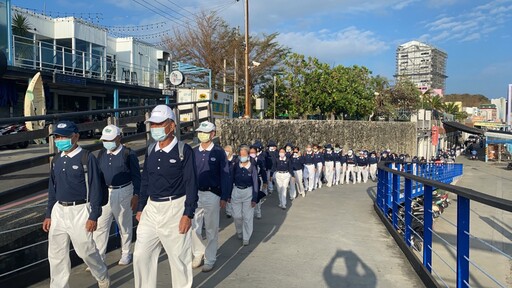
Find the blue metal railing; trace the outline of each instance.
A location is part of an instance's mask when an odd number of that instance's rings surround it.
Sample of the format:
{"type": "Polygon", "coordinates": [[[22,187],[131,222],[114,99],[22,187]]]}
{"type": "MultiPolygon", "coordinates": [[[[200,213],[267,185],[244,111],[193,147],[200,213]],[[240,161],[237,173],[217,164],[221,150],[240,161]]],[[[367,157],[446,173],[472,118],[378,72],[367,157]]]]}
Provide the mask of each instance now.
{"type": "MultiPolygon", "coordinates": [[[[399,244],[410,260],[415,259],[419,261],[430,278],[438,286],[437,281],[431,276],[435,275],[447,286],[445,282],[432,268],[432,252],[438,255],[432,248],[432,241],[433,235],[440,237],[443,242],[447,243],[453,248],[451,244],[437,234],[433,229],[433,193],[437,188],[457,195],[456,224],[450,223],[456,227],[456,256],[456,269],[451,268],[456,274],[456,287],[470,287],[470,264],[482,272],[499,287],[507,287],[503,283],[489,275],[485,270],[492,271],[494,267],[479,267],[470,257],[470,238],[485,242],[470,234],[470,211],[471,202],[477,202],[504,211],[512,212],[512,201],[492,196],[466,188],[455,186],[450,184],[458,177],[462,175],[462,164],[417,164],[407,163],[403,164],[379,163],[377,193],[375,206],[377,212],[399,244]],[[415,231],[413,221],[419,220],[412,212],[412,205],[415,198],[423,194],[423,218],[419,221],[422,226],[422,236],[415,231]],[[421,260],[416,257],[409,257],[414,250],[412,237],[421,238],[423,250],[421,260]]],[[[486,245],[492,247],[493,252],[499,252],[507,258],[512,260],[511,256],[487,243],[486,245]]],[[[448,265],[442,257],[441,261],[448,265]]]]}

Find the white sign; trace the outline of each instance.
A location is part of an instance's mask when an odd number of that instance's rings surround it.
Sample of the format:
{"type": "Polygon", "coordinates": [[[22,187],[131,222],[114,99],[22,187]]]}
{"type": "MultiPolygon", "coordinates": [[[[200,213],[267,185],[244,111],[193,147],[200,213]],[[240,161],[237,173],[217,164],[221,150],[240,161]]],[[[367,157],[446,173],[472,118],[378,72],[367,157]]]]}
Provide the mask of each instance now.
{"type": "Polygon", "coordinates": [[[171,72],[169,78],[172,85],[177,86],[181,85],[184,81],[184,74],[180,71],[176,70],[171,72]]]}

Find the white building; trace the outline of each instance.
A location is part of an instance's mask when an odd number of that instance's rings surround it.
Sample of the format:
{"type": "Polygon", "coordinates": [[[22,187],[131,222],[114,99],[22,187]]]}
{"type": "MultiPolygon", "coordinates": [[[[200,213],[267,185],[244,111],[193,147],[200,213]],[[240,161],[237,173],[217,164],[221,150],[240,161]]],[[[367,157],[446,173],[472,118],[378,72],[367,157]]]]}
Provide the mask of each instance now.
{"type": "Polygon", "coordinates": [[[506,118],[507,104],[506,98],[502,97],[502,98],[495,99],[491,99],[491,104],[493,104],[496,106],[497,112],[497,120],[501,121],[502,122],[506,122],[506,118]]]}
{"type": "Polygon", "coordinates": [[[462,110],[468,114],[468,115],[473,116],[480,116],[480,109],[477,107],[463,107],[462,110]]]}
{"type": "Polygon", "coordinates": [[[12,7],[12,15],[19,14],[25,17],[31,28],[27,37],[14,36],[14,66],[44,70],[79,76],[156,88],[162,87],[158,83],[163,83],[164,75],[170,71],[170,53],[153,45],[136,40],[131,37],[125,38],[115,38],[108,35],[108,31],[104,28],[75,17],[54,18],[16,7],[12,7]]]}
{"type": "Polygon", "coordinates": [[[433,46],[417,41],[411,41],[398,46],[396,53],[396,73],[395,78],[406,77],[412,81],[419,88],[423,90],[432,89],[442,89],[444,92],[446,85],[446,64],[447,54],[433,46]]]}

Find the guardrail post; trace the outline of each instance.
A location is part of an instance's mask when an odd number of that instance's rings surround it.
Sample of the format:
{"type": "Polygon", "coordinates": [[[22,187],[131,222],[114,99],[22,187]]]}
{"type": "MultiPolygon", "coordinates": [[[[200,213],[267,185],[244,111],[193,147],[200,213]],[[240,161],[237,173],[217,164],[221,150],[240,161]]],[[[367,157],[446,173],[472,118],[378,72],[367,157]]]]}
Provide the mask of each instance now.
{"type": "Polygon", "coordinates": [[[458,195],[457,198],[457,287],[467,287],[469,283],[469,247],[470,213],[470,201],[468,198],[458,195]]]}
{"type": "Polygon", "coordinates": [[[180,141],[181,139],[181,130],[180,111],[178,105],[176,105],[174,109],[176,120],[177,120],[175,124],[176,124],[176,128],[175,135],[180,141]]]}
{"type": "Polygon", "coordinates": [[[428,271],[431,272],[432,266],[431,267],[432,257],[432,227],[433,223],[432,202],[432,193],[433,187],[429,185],[424,185],[424,209],[423,246],[423,264],[428,271]]]}
{"type": "Polygon", "coordinates": [[[380,209],[382,212],[383,210],[382,202],[383,184],[382,186],[383,178],[383,171],[380,169],[378,169],[377,172],[377,193],[376,197],[377,205],[380,209]]]}
{"type": "Polygon", "coordinates": [[[193,106],[194,123],[194,132],[195,130],[195,129],[199,127],[199,114],[198,107],[197,103],[194,103],[193,106]]]}
{"type": "MultiPolygon", "coordinates": [[[[55,153],[55,146],[54,137],[52,134],[52,136],[49,136],[49,154],[53,155],[55,153]]],[[[53,133],[54,129],[54,124],[51,124],[48,126],[48,130],[49,134],[50,135],[53,133]]],[[[50,169],[52,168],[51,165],[51,161],[53,158],[53,156],[50,159],[50,169]]]]}
{"type": "Polygon", "coordinates": [[[392,223],[395,230],[398,230],[398,214],[397,216],[398,210],[398,203],[400,195],[400,186],[399,177],[397,174],[393,174],[392,177],[392,223]]]}
{"type": "MultiPolygon", "coordinates": [[[[150,140],[151,134],[152,133],[146,133],[146,145],[149,145],[151,138],[150,140]]],[[[150,117],[150,112],[145,112],[145,120],[147,121],[150,117]]],[[[146,123],[146,131],[149,132],[150,132],[150,123],[148,123],[150,122],[146,123]]]]}
{"type": "Polygon", "coordinates": [[[213,123],[214,120],[212,112],[212,101],[210,100],[207,105],[208,105],[208,116],[209,120],[207,120],[213,123]]]}
{"type": "Polygon", "coordinates": [[[411,240],[410,242],[411,237],[412,223],[412,208],[411,210],[412,202],[412,180],[407,178],[405,180],[404,195],[405,199],[404,200],[405,214],[404,218],[405,222],[405,234],[404,232],[406,244],[411,247],[411,240]]]}

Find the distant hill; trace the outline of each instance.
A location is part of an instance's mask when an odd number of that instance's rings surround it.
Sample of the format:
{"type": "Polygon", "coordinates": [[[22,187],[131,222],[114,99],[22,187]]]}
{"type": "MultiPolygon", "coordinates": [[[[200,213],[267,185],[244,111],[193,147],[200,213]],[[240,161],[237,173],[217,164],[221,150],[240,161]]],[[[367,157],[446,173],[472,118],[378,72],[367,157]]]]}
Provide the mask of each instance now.
{"type": "Polygon", "coordinates": [[[480,94],[449,94],[444,96],[444,101],[447,102],[455,102],[459,101],[462,102],[462,106],[465,107],[478,107],[482,104],[488,104],[492,101],[485,96],[480,94]]]}

